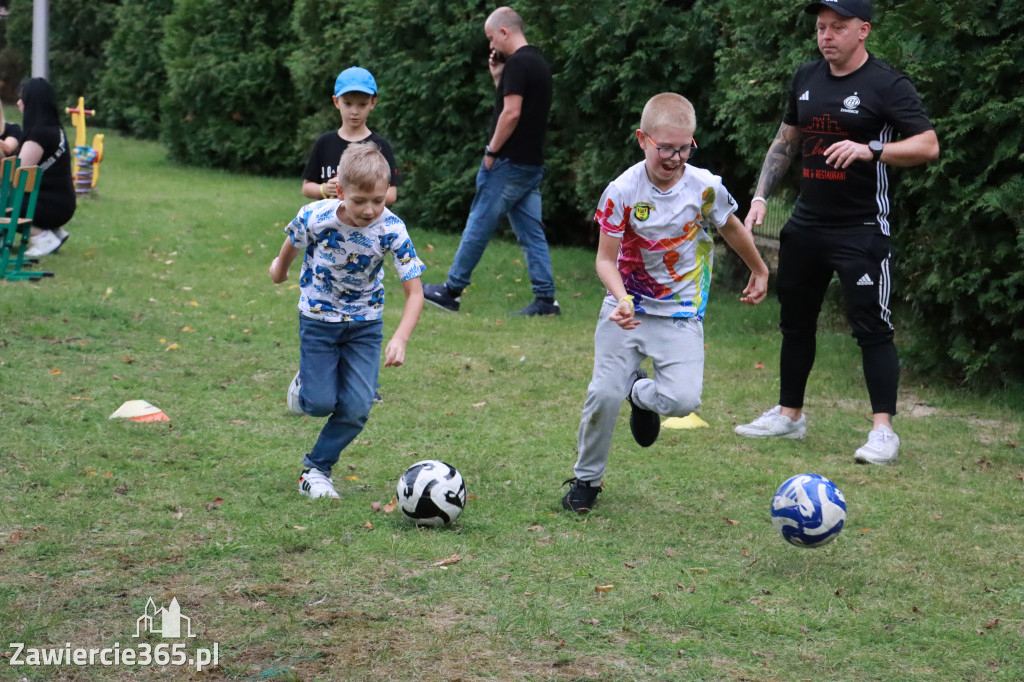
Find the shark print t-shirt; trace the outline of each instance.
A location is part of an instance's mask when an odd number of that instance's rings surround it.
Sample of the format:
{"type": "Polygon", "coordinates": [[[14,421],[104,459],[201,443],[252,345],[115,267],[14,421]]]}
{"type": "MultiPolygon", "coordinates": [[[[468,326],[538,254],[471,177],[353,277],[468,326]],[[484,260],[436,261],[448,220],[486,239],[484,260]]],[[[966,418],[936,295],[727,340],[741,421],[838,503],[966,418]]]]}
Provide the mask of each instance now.
{"type": "Polygon", "coordinates": [[[628,169],[608,186],[602,197],[595,217],[603,233],[621,240],[617,261],[622,280],[638,312],[665,317],[695,317],[703,321],[710,287],[713,255],[713,241],[710,230],[722,227],[737,208],[736,202],[723,185],[721,178],[704,169],[686,165],[682,178],[669,191],[661,191],[648,178],[643,161],[628,169]]]}
{"type": "Polygon", "coordinates": [[[366,227],[360,228],[345,224],[338,218],[338,210],[344,201],[337,199],[328,199],[306,204],[284,230],[295,247],[305,251],[299,283],[301,293],[298,308],[301,315],[308,318],[328,322],[381,319],[385,300],[383,267],[385,255],[390,253],[401,281],[419,277],[426,268],[417,255],[403,221],[386,208],[378,219],[366,227]]]}

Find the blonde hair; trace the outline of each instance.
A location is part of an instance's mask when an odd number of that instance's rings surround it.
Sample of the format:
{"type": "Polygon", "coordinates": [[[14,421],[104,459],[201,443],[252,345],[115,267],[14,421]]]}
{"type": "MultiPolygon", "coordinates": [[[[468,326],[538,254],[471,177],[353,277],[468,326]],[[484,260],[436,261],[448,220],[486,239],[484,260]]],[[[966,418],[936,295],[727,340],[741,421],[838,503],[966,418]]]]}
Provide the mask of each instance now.
{"type": "Polygon", "coordinates": [[[377,146],[371,142],[361,142],[348,145],[339,160],[337,173],[341,187],[354,187],[362,189],[375,189],[381,181],[390,184],[391,172],[388,162],[377,146]]]}
{"type": "Polygon", "coordinates": [[[641,129],[649,134],[665,127],[672,127],[684,129],[693,132],[696,127],[696,120],[695,111],[691,103],[684,97],[675,93],[659,93],[650,98],[643,109],[641,117],[641,129]]]}

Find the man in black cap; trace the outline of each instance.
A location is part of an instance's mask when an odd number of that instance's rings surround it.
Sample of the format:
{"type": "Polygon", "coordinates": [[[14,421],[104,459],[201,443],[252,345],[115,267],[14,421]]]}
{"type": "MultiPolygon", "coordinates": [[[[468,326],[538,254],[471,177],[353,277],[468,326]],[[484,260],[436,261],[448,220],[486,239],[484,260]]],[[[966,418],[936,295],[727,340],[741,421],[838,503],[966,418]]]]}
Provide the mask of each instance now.
{"type": "Polygon", "coordinates": [[[873,427],[866,444],[854,453],[857,463],[888,464],[898,455],[899,441],[891,426],[896,410],[899,367],[889,309],[891,286],[888,166],[907,167],[934,161],[939,155],[939,141],[909,78],[866,52],[865,42],[871,30],[870,0],[825,0],[807,5],[805,11],[816,16],[817,45],[824,59],[801,64],[792,80],[782,125],[769,149],[745,223],[749,229],[762,224],[766,211],[766,197],[777,187],[795,157],[801,156],[800,192],[793,213],[781,232],[777,280],[782,335],[779,404],[751,423],[735,427],[736,434],[749,437],[803,438],[807,428],[803,408],[805,385],[814,362],[817,317],[832,274],[837,273],[842,285],[847,316],[861,351],[863,367],[873,414],[873,427]]]}

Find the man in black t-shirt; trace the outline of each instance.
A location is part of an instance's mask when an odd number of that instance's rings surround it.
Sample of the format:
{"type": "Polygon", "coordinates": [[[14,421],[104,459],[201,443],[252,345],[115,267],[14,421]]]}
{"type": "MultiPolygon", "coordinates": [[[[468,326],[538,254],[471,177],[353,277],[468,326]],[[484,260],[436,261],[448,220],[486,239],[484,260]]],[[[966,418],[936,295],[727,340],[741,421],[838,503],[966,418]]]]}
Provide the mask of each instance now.
{"type": "Polygon", "coordinates": [[[806,5],[805,12],[816,15],[817,43],[823,59],[801,65],[792,80],[784,120],[765,160],[746,221],[747,228],[762,224],[766,211],[765,199],[778,184],[796,156],[801,156],[800,192],[792,216],[781,232],[777,287],[781,310],[780,404],[749,424],[736,427],[737,434],[749,437],[803,438],[807,427],[803,407],[805,385],[814,362],[816,326],[824,294],[835,272],[843,288],[847,316],[862,353],[862,362],[873,414],[873,427],[866,444],[854,453],[857,463],[887,464],[896,459],[900,441],[892,429],[892,417],[896,412],[899,367],[889,309],[891,286],[890,262],[889,185],[887,166],[910,167],[936,160],[939,152],[938,138],[908,77],[867,53],[865,43],[871,29],[870,0],[826,0],[806,5]]]}
{"type": "Polygon", "coordinates": [[[540,184],[544,174],[543,147],[552,94],[551,68],[539,50],[526,42],[521,16],[506,6],[494,11],[485,22],[485,31],[492,49],[488,64],[497,89],[490,136],[476,180],[476,192],[459,246],[445,283],[423,285],[425,300],[452,312],[459,310],[461,293],[469,285],[472,272],[480,260],[501,216],[506,215],[524,253],[535,300],[516,315],[557,315],[561,312],[557,302],[548,246],[543,224],[540,184]]]}

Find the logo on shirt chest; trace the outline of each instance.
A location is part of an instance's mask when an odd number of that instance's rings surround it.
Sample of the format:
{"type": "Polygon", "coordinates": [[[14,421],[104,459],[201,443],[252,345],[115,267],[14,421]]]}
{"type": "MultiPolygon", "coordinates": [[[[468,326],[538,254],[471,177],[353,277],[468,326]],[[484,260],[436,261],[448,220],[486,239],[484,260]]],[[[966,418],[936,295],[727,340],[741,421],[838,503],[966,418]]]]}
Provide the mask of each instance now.
{"type": "Polygon", "coordinates": [[[849,96],[843,100],[843,107],[840,112],[858,115],[860,112],[858,111],[861,101],[856,91],[853,95],[849,96]]]}
{"type": "Polygon", "coordinates": [[[639,223],[647,221],[654,210],[654,206],[645,202],[639,202],[633,206],[633,214],[639,223]]]}

